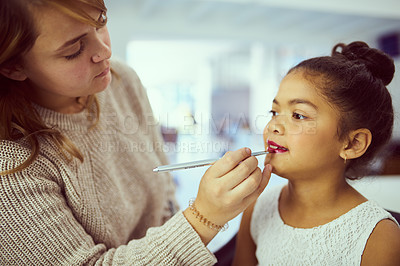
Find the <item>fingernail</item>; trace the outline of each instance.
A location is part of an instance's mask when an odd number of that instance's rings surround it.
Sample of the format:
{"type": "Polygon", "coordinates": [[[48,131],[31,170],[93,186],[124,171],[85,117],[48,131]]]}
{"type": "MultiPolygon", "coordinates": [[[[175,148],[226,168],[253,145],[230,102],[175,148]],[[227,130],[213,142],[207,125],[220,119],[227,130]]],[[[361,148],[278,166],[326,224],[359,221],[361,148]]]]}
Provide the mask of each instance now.
{"type": "Polygon", "coordinates": [[[251,150],[250,149],[246,147],[245,150],[248,155],[251,155],[251,150]]]}
{"type": "Polygon", "coordinates": [[[267,167],[270,173],[271,171],[272,173],[272,165],[268,164],[267,167]]]}

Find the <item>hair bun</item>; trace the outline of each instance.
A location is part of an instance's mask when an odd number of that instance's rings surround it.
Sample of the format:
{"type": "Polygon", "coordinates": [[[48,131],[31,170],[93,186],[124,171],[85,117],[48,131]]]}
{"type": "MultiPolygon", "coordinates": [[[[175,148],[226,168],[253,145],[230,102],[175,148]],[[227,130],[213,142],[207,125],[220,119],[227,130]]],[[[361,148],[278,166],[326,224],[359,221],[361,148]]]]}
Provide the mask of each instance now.
{"type": "Polygon", "coordinates": [[[357,61],[365,65],[375,78],[381,79],[385,86],[389,84],[393,78],[395,70],[393,59],[389,56],[383,52],[379,50],[374,48],[370,48],[365,42],[357,41],[358,42],[353,42],[347,45],[341,43],[336,45],[333,49],[333,55],[337,54],[341,54],[351,61],[357,61]],[[337,48],[341,47],[342,51],[338,53],[337,48]]]}

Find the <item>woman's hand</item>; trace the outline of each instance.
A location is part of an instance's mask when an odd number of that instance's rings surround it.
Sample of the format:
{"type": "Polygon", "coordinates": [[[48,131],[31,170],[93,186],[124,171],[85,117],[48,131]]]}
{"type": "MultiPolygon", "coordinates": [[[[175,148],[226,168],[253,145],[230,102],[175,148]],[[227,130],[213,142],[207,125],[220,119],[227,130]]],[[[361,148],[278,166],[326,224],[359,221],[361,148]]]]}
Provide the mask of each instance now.
{"type": "MultiPolygon", "coordinates": [[[[194,204],[199,213],[215,224],[222,225],[235,217],[243,211],[253,202],[257,199],[268,183],[271,173],[267,166],[262,173],[258,165],[258,161],[253,155],[252,157],[250,148],[243,148],[236,151],[228,152],[212,166],[205,173],[201,180],[197,196],[194,204]]],[[[184,212],[185,216],[199,234],[205,244],[206,244],[216,235],[217,231],[211,229],[204,225],[188,208],[184,212]]]]}

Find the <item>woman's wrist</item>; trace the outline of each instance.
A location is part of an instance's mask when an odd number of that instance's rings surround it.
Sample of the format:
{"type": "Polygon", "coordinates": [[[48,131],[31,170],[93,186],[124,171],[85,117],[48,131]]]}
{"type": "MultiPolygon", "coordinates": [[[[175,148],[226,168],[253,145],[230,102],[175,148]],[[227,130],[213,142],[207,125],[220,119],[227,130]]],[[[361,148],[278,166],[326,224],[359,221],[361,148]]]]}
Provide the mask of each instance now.
{"type": "Polygon", "coordinates": [[[218,232],[207,227],[195,217],[189,207],[183,211],[183,214],[187,220],[200,237],[203,243],[206,245],[215,237],[218,232]]]}
{"type": "Polygon", "coordinates": [[[189,200],[189,207],[183,211],[184,216],[199,235],[204,244],[207,245],[215,236],[218,232],[226,230],[228,228],[228,224],[222,225],[217,224],[213,222],[206,217],[198,210],[194,204],[194,200],[189,200]]]}
{"type": "Polygon", "coordinates": [[[189,202],[189,208],[192,212],[192,213],[198,220],[211,229],[219,232],[227,230],[229,226],[228,223],[222,224],[224,225],[217,224],[210,220],[205,216],[196,208],[195,203],[195,199],[190,199],[189,202]]]}

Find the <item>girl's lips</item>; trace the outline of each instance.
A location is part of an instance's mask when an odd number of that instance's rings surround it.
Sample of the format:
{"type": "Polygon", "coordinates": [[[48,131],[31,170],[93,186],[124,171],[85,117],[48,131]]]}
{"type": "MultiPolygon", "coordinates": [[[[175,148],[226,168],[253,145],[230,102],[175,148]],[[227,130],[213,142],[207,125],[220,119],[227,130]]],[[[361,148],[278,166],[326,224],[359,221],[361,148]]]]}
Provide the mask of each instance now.
{"type": "Polygon", "coordinates": [[[272,141],[268,140],[267,142],[268,146],[268,151],[271,153],[283,153],[288,151],[288,149],[272,141]]]}

